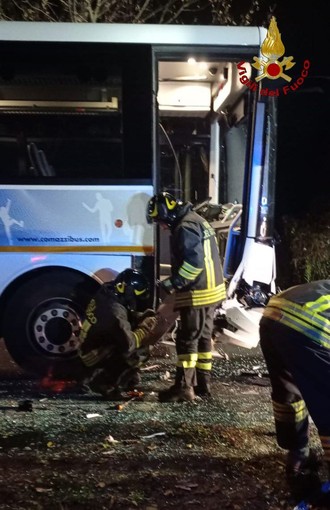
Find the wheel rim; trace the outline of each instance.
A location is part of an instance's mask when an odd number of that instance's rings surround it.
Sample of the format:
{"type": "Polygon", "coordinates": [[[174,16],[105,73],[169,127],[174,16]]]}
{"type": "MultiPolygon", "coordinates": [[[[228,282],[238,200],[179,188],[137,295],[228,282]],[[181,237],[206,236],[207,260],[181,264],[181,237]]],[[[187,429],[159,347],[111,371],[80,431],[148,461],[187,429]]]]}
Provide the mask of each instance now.
{"type": "Polygon", "coordinates": [[[56,300],[52,299],[40,305],[34,312],[30,323],[32,326],[32,341],[38,349],[49,356],[62,357],[60,356],[70,357],[76,355],[79,344],[79,334],[81,327],[81,318],[79,313],[73,308],[72,304],[69,300],[59,299],[56,300]]]}

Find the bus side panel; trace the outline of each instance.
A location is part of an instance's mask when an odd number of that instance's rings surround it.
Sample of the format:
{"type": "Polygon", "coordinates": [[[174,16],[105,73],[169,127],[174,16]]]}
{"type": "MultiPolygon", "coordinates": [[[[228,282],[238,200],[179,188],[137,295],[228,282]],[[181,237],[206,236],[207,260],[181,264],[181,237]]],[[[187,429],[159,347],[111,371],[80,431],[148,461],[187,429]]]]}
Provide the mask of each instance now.
{"type": "Polygon", "coordinates": [[[152,251],[153,237],[153,229],[147,224],[145,214],[147,201],[152,193],[152,186],[73,186],[3,185],[0,191],[0,243],[3,251],[24,251],[38,247],[39,251],[46,247],[48,251],[82,251],[99,250],[114,253],[143,253],[152,251]]]}

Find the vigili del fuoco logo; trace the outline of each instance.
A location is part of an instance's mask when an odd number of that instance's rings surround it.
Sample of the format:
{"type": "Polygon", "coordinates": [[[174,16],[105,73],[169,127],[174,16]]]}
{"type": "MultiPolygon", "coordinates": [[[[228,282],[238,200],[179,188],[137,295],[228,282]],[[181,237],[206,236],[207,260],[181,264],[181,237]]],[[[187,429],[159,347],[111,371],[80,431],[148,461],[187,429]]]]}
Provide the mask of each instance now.
{"type": "Polygon", "coordinates": [[[239,72],[239,81],[253,91],[259,90],[261,96],[273,96],[288,95],[290,92],[295,91],[303,84],[305,79],[308,75],[310,64],[310,60],[305,60],[298,79],[293,82],[289,72],[296,64],[293,56],[284,56],[285,52],[285,47],[281,39],[281,35],[278,29],[275,17],[272,16],[266,37],[261,46],[261,51],[262,57],[253,57],[254,63],[250,64],[260,72],[253,82],[248,76],[246,65],[244,61],[236,65],[239,72]],[[289,84],[279,87],[274,88],[273,86],[258,88],[258,83],[264,79],[274,80],[283,79],[289,84]]]}

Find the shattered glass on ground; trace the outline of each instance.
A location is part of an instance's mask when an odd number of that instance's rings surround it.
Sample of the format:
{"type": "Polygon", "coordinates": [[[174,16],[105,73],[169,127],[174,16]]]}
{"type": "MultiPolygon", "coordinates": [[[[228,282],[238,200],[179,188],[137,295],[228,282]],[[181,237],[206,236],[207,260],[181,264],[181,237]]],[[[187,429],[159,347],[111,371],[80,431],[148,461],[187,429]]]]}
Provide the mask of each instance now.
{"type": "MultiPolygon", "coordinates": [[[[237,351],[234,355],[224,356],[220,349],[220,357],[214,360],[212,399],[195,401],[191,403],[158,403],[157,392],[171,385],[175,371],[175,357],[171,354],[165,354],[155,349],[142,374],[141,399],[124,394],[122,402],[109,402],[74,385],[58,385],[57,392],[43,387],[40,381],[21,378],[0,380],[0,509],[5,510],[61,510],[124,509],[159,510],[185,508],[192,510],[203,508],[207,510],[293,510],[295,503],[291,498],[285,483],[284,474],[285,453],[276,446],[270,397],[269,379],[263,359],[258,349],[248,353],[237,351]]],[[[312,428],[312,443],[319,449],[318,438],[312,428]]]]}

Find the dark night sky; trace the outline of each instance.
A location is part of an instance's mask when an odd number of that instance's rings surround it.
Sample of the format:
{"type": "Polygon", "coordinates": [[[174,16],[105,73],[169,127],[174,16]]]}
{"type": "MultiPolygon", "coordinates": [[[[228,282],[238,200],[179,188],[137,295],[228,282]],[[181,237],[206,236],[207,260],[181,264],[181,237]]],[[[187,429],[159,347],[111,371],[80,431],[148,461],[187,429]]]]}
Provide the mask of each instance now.
{"type": "Polygon", "coordinates": [[[305,59],[309,60],[311,64],[308,77],[300,88],[289,96],[279,98],[278,129],[277,190],[277,215],[310,211],[325,204],[330,205],[329,167],[330,153],[330,135],[329,124],[330,104],[329,39],[327,26],[330,19],[329,4],[327,0],[316,0],[303,7],[301,2],[280,0],[274,13],[285,49],[285,55],[293,55],[296,63],[295,69],[296,77],[292,69],[293,80],[298,78],[305,59]]]}

